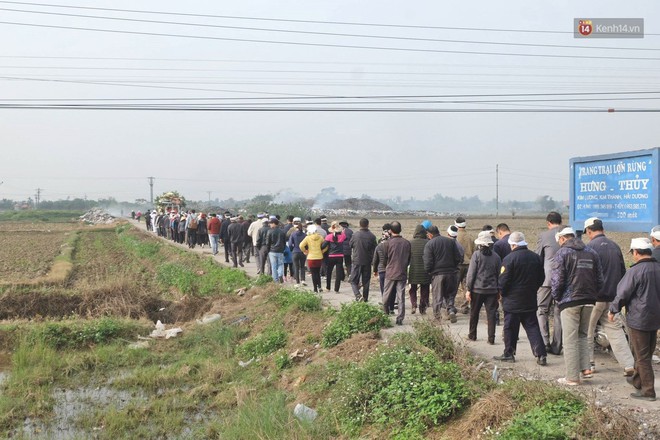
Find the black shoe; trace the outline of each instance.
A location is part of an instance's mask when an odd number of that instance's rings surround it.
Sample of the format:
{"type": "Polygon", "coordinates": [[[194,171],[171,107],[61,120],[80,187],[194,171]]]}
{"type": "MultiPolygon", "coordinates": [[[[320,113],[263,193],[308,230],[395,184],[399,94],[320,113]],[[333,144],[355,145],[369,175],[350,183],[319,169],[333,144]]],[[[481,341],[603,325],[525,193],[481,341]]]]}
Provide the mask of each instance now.
{"type": "Polygon", "coordinates": [[[504,362],[515,362],[515,358],[514,355],[507,355],[503,354],[502,356],[494,356],[493,359],[496,360],[504,362]]]}
{"type": "Polygon", "coordinates": [[[468,340],[472,341],[476,341],[477,340],[476,336],[468,336],[468,340]]]}
{"type": "Polygon", "coordinates": [[[486,342],[490,345],[494,345],[495,343],[494,339],[490,339],[486,342]]]}
{"type": "Polygon", "coordinates": [[[552,348],[551,344],[546,344],[545,347],[546,352],[548,353],[552,353],[552,348]]]}
{"type": "Polygon", "coordinates": [[[396,325],[403,325],[403,320],[397,319],[396,321],[396,325]]]}
{"type": "Polygon", "coordinates": [[[646,396],[642,395],[641,390],[640,392],[639,390],[635,392],[630,394],[630,397],[635,399],[649,401],[655,401],[657,397],[653,396],[646,396]]]}
{"type": "Polygon", "coordinates": [[[545,356],[539,356],[537,359],[537,364],[541,366],[547,366],[547,357],[545,356]]]}
{"type": "Polygon", "coordinates": [[[457,317],[455,313],[449,313],[449,318],[451,323],[456,323],[457,321],[457,317]]]}

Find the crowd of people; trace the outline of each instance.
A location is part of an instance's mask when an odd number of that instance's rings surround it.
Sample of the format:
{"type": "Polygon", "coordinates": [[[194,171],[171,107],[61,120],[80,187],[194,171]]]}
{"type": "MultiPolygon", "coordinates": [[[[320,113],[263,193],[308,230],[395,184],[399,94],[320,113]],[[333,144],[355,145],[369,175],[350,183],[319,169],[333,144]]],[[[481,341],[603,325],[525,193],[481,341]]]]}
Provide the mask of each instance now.
{"type": "Polygon", "coordinates": [[[349,281],[356,301],[368,301],[372,274],[379,281],[384,313],[396,315],[396,324],[401,325],[405,318],[407,289],[413,313],[425,314],[430,307],[435,318],[455,323],[459,312],[470,314],[468,339],[476,341],[480,312],[484,307],[487,324],[487,343],[493,345],[502,305],[504,353],[494,359],[504,362],[515,362],[520,325],[525,331],[538,365],[547,366],[547,354],[564,355],[566,374],[558,382],[571,386],[593,377],[596,368],[594,360],[594,333],[598,325],[606,335],[612,351],[626,378],[636,389],[630,397],[655,401],[654,378],[651,362],[660,323],[660,225],[651,231],[651,237],[633,238],[629,249],[636,264],[626,270],[621,247],[605,236],[603,222],[596,217],[586,220],[582,232],[563,226],[560,213],[550,212],[546,218],[547,230],[540,235],[535,252],[530,249],[522,232],[510,230],[507,224],[485,225],[475,238],[467,232],[465,217],[459,217],[444,231],[427,220],[418,224],[410,241],[402,237],[402,223],[395,221],[383,225],[379,239],[369,230],[369,219],[362,218],[354,232],[346,221],[329,223],[324,216],[315,219],[290,216],[282,221],[278,215],[261,214],[245,218],[226,212],[222,215],[191,212],[152,212],[146,214],[147,228],[161,236],[189,246],[210,246],[213,255],[219,254],[219,245],[223,244],[225,261],[241,268],[254,257],[259,273],[271,275],[275,282],[307,286],[306,273],[310,273],[313,292],[322,292],[325,277],[325,290],[339,293],[341,282],[349,281]],[[626,308],[625,324],[620,312],[626,308]],[[583,235],[590,239],[587,245],[582,240],[583,235]]]}

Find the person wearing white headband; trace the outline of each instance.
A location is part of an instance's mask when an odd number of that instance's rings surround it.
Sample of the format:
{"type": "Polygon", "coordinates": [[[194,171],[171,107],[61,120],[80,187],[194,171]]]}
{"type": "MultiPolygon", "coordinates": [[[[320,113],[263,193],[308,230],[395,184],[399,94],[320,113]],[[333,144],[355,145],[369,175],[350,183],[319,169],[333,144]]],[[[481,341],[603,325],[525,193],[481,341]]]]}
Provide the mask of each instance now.
{"type": "Polygon", "coordinates": [[[660,265],[652,256],[653,245],[647,237],[632,239],[630,248],[635,262],[629,269],[618,284],[616,296],[610,305],[608,319],[613,322],[624,306],[627,312],[626,318],[630,340],[635,358],[635,371],[629,381],[636,390],[630,396],[635,399],[655,401],[656,397],[654,386],[655,379],[652,364],[652,357],[657,343],[657,332],[660,327],[660,289],[660,265]]]}
{"type": "Polygon", "coordinates": [[[504,314],[503,334],[504,338],[504,354],[493,359],[505,362],[515,362],[515,355],[517,348],[518,337],[521,323],[525,330],[533,353],[537,360],[537,364],[543,366],[547,365],[547,354],[540,331],[536,314],[537,305],[535,293],[544,280],[544,273],[543,264],[539,256],[528,249],[524,234],[518,230],[511,233],[508,241],[512,250],[502,261],[498,282],[501,295],[504,314]]]}
{"type": "Polygon", "coordinates": [[[656,260],[660,261],[660,225],[659,225],[652,228],[650,235],[651,242],[653,246],[652,255],[656,260]]]}
{"type": "Polygon", "coordinates": [[[603,289],[604,281],[600,259],[597,253],[580,240],[572,228],[567,227],[557,232],[555,236],[560,248],[555,254],[552,262],[551,293],[559,308],[563,333],[562,340],[566,370],[566,376],[558,380],[563,385],[579,385],[582,379],[588,379],[594,376],[590,364],[589,345],[587,337],[591,315],[598,295],[603,289]]]}
{"type": "Polygon", "coordinates": [[[624,376],[632,376],[634,369],[634,359],[623,328],[623,324],[619,318],[614,322],[608,321],[608,312],[610,303],[616,295],[617,286],[626,271],[623,255],[620,246],[605,236],[603,222],[599,218],[593,217],[586,220],[584,224],[584,233],[589,239],[588,245],[599,255],[603,271],[604,281],[603,289],[600,291],[590,319],[588,336],[590,361],[592,373],[595,369],[594,350],[594,339],[596,327],[598,323],[607,336],[612,351],[624,372],[624,376]]]}

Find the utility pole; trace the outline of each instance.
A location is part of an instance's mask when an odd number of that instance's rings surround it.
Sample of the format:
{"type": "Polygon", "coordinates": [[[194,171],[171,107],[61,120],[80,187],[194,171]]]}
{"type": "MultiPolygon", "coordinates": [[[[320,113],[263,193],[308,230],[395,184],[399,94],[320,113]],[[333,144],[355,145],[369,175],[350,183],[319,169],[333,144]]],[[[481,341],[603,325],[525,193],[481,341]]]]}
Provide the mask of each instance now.
{"type": "Polygon", "coordinates": [[[496,164],[496,218],[499,217],[499,164],[496,164]]]}
{"type": "Polygon", "coordinates": [[[150,188],[150,203],[153,207],[153,189],[154,181],[155,177],[148,177],[150,188]]]}
{"type": "Polygon", "coordinates": [[[35,200],[35,209],[38,209],[40,201],[40,196],[43,189],[39,188],[36,189],[35,200]]]}
{"type": "Polygon", "coordinates": [[[210,207],[211,199],[211,195],[212,191],[206,191],[208,194],[208,199],[209,205],[210,207]]]}

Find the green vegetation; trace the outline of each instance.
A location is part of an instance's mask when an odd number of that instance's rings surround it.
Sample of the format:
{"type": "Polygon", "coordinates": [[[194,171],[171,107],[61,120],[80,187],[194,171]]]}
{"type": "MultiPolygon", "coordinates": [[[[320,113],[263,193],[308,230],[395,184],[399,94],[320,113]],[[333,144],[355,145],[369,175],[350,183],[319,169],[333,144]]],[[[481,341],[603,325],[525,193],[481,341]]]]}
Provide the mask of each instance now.
{"type": "Polygon", "coordinates": [[[32,341],[37,341],[55,349],[61,349],[65,348],[74,349],[88,347],[95,344],[106,344],[118,338],[134,338],[139,331],[145,331],[145,327],[137,324],[137,322],[128,320],[119,320],[112,318],[103,318],[98,320],[50,322],[34,327],[29,337],[32,341]]]}
{"type": "Polygon", "coordinates": [[[185,259],[182,261],[177,261],[163,264],[157,268],[157,281],[164,287],[172,286],[184,294],[194,294],[200,296],[207,296],[230,292],[237,288],[245,286],[250,282],[244,271],[236,269],[224,268],[214,263],[211,259],[205,260],[201,263],[193,260],[185,259]]]}
{"type": "Polygon", "coordinates": [[[252,284],[255,286],[263,286],[273,282],[273,277],[265,274],[260,274],[253,280],[252,284]]]}
{"type": "Polygon", "coordinates": [[[0,212],[0,222],[6,221],[10,221],[14,222],[19,221],[42,222],[60,223],[65,222],[75,222],[84,213],[80,211],[38,210],[25,210],[23,211],[8,211],[0,212]]]}
{"type": "Polygon", "coordinates": [[[355,302],[347,304],[342,304],[339,312],[332,323],[324,329],[322,343],[324,347],[332,347],[349,338],[354,334],[358,333],[377,332],[382,328],[391,326],[391,322],[388,316],[379,308],[368,303],[360,302],[355,302]]]}
{"type": "Polygon", "coordinates": [[[322,304],[321,297],[313,292],[288,289],[279,289],[273,298],[274,301],[279,305],[281,309],[288,309],[295,306],[298,310],[307,312],[322,311],[322,304]]]}
{"type": "Polygon", "coordinates": [[[375,424],[393,430],[397,438],[412,438],[420,435],[428,428],[437,425],[462,407],[467,400],[467,391],[458,364],[440,361],[433,353],[400,341],[393,346],[380,349],[375,353],[361,366],[352,368],[338,383],[334,398],[337,402],[337,417],[346,431],[354,436],[366,424],[375,424]]]}
{"type": "Polygon", "coordinates": [[[269,327],[259,334],[245,342],[239,347],[238,352],[249,359],[267,355],[285,346],[288,338],[288,334],[280,324],[274,324],[269,327]]]}
{"type": "Polygon", "coordinates": [[[577,416],[584,410],[585,406],[577,397],[570,397],[567,399],[562,399],[555,401],[547,402],[538,407],[533,408],[524,413],[514,417],[504,431],[495,437],[499,439],[506,440],[529,439],[552,440],[567,440],[573,437],[571,431],[578,421],[577,416]]]}

